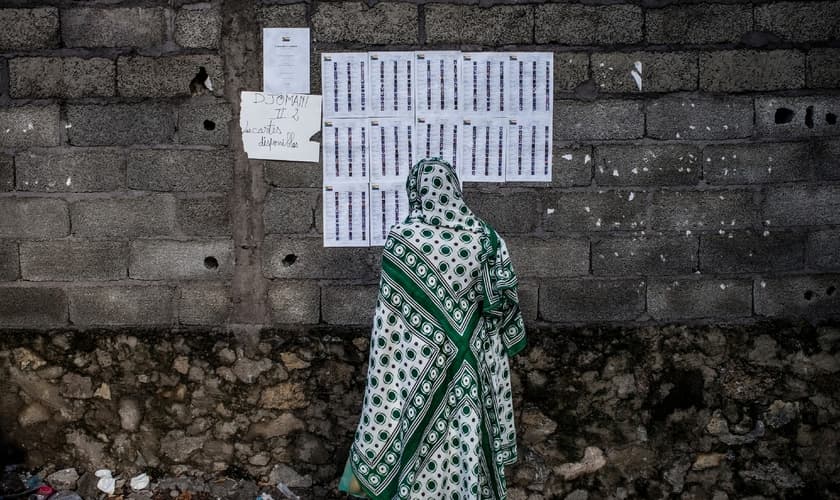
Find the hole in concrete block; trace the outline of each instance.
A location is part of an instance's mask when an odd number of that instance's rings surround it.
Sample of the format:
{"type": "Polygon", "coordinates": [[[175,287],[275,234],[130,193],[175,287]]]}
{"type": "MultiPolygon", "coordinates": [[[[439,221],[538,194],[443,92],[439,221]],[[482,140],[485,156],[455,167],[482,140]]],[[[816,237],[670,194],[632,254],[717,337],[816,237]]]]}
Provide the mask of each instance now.
{"type": "Polygon", "coordinates": [[[806,109],[805,124],[809,129],[813,128],[813,106],[808,106],[806,109]]]}
{"type": "Polygon", "coordinates": [[[825,114],[825,121],[829,124],[834,126],[837,122],[837,115],[833,113],[829,112],[825,114]]]}
{"type": "Polygon", "coordinates": [[[294,254],[288,254],[282,259],[282,263],[284,267],[288,267],[292,265],[296,262],[297,258],[298,257],[294,254]]]}
{"type": "Polygon", "coordinates": [[[201,65],[198,72],[191,81],[189,85],[190,91],[192,96],[201,95],[209,88],[205,85],[208,80],[209,76],[205,68],[201,65]]]}
{"type": "Polygon", "coordinates": [[[836,287],[832,285],[828,287],[826,291],[826,295],[830,296],[833,295],[836,290],[836,287]]]}
{"type": "Polygon", "coordinates": [[[203,125],[204,129],[210,131],[214,130],[216,126],[215,122],[211,120],[204,120],[203,125]]]}
{"type": "Polygon", "coordinates": [[[204,266],[208,269],[217,269],[219,265],[218,262],[216,258],[212,256],[209,256],[204,259],[204,266]]]}
{"type": "Polygon", "coordinates": [[[775,124],[782,124],[791,122],[795,114],[793,110],[786,108],[778,108],[775,113],[775,124]]]}
{"type": "Polygon", "coordinates": [[[810,301],[813,297],[814,296],[814,292],[810,290],[806,290],[804,294],[804,297],[805,299],[810,301]]]}

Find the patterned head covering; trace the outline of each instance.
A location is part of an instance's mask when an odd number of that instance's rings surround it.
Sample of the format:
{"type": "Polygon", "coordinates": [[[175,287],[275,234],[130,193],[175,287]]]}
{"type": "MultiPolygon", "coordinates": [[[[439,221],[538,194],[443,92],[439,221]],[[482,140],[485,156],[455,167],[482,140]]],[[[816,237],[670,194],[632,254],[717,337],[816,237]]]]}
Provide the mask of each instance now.
{"type": "Polygon", "coordinates": [[[440,157],[433,157],[418,161],[411,169],[406,182],[406,188],[411,211],[406,222],[413,221],[419,221],[435,226],[440,226],[476,232],[482,232],[482,221],[476,217],[463,200],[460,184],[457,174],[451,165],[440,157]]]}

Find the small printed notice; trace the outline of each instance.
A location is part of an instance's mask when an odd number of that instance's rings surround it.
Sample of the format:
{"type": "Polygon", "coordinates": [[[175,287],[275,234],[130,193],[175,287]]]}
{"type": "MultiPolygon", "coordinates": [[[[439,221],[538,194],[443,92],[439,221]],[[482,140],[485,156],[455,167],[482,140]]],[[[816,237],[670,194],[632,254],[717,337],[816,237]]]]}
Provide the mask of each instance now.
{"type": "Polygon", "coordinates": [[[263,88],[264,92],[275,94],[291,93],[310,94],[310,28],[263,28],[263,88]]]}
{"type": "Polygon", "coordinates": [[[243,92],[241,94],[240,122],[244,148],[249,158],[259,159],[319,162],[320,143],[309,140],[312,136],[320,131],[321,121],[321,96],[302,94],[271,94],[259,92],[243,92]]]}
{"type": "Polygon", "coordinates": [[[405,180],[377,181],[372,181],[370,185],[370,206],[371,246],[384,245],[385,241],[392,226],[403,221],[409,213],[407,197],[405,189],[405,180]]]}
{"type": "Polygon", "coordinates": [[[394,179],[403,182],[415,160],[414,151],[414,123],[400,118],[383,118],[370,120],[370,164],[371,180],[394,179]]]}
{"type": "Polygon", "coordinates": [[[507,161],[506,181],[527,181],[550,182],[552,178],[551,166],[552,156],[552,142],[551,119],[550,116],[541,118],[521,119],[512,119],[508,120],[507,161]]]}
{"type": "Polygon", "coordinates": [[[363,182],[340,182],[325,185],[323,195],[323,221],[324,247],[370,246],[369,215],[369,182],[363,182]]]}
{"type": "Polygon", "coordinates": [[[478,117],[464,120],[462,128],[462,149],[460,153],[461,165],[460,176],[463,181],[500,182],[505,181],[505,154],[507,120],[503,118],[490,118],[478,117]]]}
{"type": "Polygon", "coordinates": [[[367,181],[369,177],[369,148],[370,136],[367,120],[363,119],[344,118],[324,120],[323,127],[323,177],[325,182],[346,181],[367,181]]]}

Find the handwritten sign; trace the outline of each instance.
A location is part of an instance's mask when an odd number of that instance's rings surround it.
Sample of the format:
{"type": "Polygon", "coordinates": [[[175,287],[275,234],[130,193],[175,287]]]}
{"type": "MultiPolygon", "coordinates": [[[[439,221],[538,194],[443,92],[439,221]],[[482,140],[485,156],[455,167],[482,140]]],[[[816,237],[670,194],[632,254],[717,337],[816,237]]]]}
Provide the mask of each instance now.
{"type": "Polygon", "coordinates": [[[320,143],[308,140],[321,129],[321,96],[302,94],[271,94],[259,92],[243,92],[241,96],[240,125],[242,130],[243,146],[249,158],[260,159],[318,162],[320,143]]]}

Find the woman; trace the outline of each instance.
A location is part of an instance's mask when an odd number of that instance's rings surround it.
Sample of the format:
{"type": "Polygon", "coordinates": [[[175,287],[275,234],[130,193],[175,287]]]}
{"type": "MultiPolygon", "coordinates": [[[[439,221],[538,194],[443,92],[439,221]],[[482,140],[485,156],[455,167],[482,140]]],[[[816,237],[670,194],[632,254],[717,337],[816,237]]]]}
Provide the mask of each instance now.
{"type": "Polygon", "coordinates": [[[506,499],[507,492],[503,466],[516,462],[517,453],[508,359],[527,345],[517,294],[517,280],[503,239],[464,204],[457,174],[449,163],[438,157],[421,160],[411,168],[406,186],[411,213],[404,222],[392,227],[383,249],[381,278],[375,312],[363,409],[339,489],[363,498],[506,499]]]}

